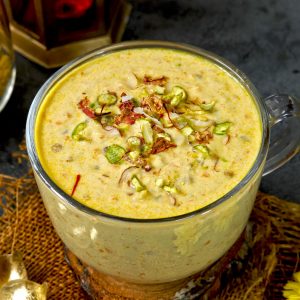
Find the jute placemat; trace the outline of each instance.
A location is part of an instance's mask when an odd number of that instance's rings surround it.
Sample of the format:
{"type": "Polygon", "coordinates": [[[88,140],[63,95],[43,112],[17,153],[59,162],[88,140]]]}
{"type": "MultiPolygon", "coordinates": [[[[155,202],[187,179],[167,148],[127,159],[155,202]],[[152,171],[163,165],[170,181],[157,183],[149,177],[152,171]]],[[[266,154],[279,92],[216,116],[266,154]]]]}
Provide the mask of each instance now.
{"type": "MultiPolygon", "coordinates": [[[[251,238],[247,240],[247,249],[243,255],[239,254],[224,273],[219,283],[221,290],[217,298],[222,300],[270,299],[283,299],[282,292],[283,285],[291,278],[292,273],[299,270],[300,244],[300,205],[281,200],[273,196],[259,193],[254,208],[249,225],[251,238]]],[[[55,233],[42,202],[42,201],[31,171],[25,177],[15,178],[0,174],[0,254],[7,254],[17,250],[22,252],[29,279],[39,283],[48,282],[48,287],[47,299],[88,299],[83,291],[68,265],[65,261],[63,244],[55,233]]]]}

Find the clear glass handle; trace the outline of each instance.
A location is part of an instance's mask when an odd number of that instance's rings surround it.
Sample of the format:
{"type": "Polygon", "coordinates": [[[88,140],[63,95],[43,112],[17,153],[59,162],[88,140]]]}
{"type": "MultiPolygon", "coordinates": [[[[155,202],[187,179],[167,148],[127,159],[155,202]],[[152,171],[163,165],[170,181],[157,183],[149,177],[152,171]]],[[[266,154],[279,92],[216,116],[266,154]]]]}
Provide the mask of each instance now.
{"type": "Polygon", "coordinates": [[[269,111],[269,117],[271,128],[271,138],[269,150],[263,175],[267,175],[281,166],[289,160],[300,151],[300,101],[297,99],[291,96],[283,94],[275,94],[266,98],[265,101],[269,111]]]}

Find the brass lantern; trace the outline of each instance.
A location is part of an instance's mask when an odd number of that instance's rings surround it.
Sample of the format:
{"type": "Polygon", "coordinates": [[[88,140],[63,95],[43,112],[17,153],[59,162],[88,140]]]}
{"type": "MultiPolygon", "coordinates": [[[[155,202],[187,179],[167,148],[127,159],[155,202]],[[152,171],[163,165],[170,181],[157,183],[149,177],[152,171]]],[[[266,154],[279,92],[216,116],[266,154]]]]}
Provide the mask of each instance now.
{"type": "Polygon", "coordinates": [[[120,40],[124,31],[131,7],[125,0],[21,0],[7,0],[7,6],[14,47],[19,52],[28,58],[47,68],[56,67],[64,64],[79,55],[99,47],[107,45],[120,40]]]}

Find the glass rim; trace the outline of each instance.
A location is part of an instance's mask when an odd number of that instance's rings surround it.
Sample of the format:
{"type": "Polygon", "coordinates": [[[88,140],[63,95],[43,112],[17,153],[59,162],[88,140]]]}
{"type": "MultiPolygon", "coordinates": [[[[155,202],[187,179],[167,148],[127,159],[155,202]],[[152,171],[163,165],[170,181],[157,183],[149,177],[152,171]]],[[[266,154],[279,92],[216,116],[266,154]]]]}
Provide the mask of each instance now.
{"type": "Polygon", "coordinates": [[[206,213],[224,202],[240,191],[254,176],[259,170],[266,157],[269,143],[269,120],[267,114],[267,107],[255,87],[245,74],[225,59],[215,54],[200,48],[185,44],[172,42],[151,40],[139,40],[137,41],[130,41],[118,43],[113,45],[94,50],[73,60],[54,73],[41,87],[34,98],[27,116],[26,129],[26,142],[29,158],[32,166],[43,183],[57,196],[62,199],[75,208],[92,216],[118,221],[134,223],[158,223],[174,221],[178,221],[198,215],[206,213]],[[35,144],[35,133],[34,135],[36,117],[40,106],[49,90],[67,74],[83,64],[104,55],[128,49],[136,49],[138,48],[157,48],[174,50],[178,50],[203,57],[213,62],[227,72],[242,84],[250,94],[256,103],[262,124],[262,138],[260,148],[254,163],[243,179],[229,191],[226,194],[207,205],[198,209],[184,214],[168,217],[161,218],[143,219],[118,216],[99,211],[85,205],[73,198],[59,187],[48,175],[42,166],[38,157],[35,144]]]}

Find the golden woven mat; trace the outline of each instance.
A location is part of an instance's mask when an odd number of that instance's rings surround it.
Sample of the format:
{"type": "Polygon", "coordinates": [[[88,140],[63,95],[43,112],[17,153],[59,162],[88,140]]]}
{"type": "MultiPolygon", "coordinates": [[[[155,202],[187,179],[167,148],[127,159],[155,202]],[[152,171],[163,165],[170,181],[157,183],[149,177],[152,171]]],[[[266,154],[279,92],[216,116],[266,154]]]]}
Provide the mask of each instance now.
{"type": "MultiPolygon", "coordinates": [[[[237,258],[221,280],[222,289],[219,299],[241,300],[256,299],[283,299],[282,292],[282,287],[291,277],[292,273],[299,270],[300,244],[300,205],[287,202],[266,194],[259,193],[255,205],[250,224],[251,238],[248,242],[250,251],[247,250],[244,259],[237,258]]],[[[87,299],[66,262],[64,258],[64,251],[62,243],[54,231],[46,212],[32,174],[30,173],[24,177],[18,179],[0,174],[0,254],[7,254],[17,250],[23,254],[24,260],[28,273],[29,279],[38,283],[47,282],[49,286],[48,290],[47,299],[87,299]]]]}

